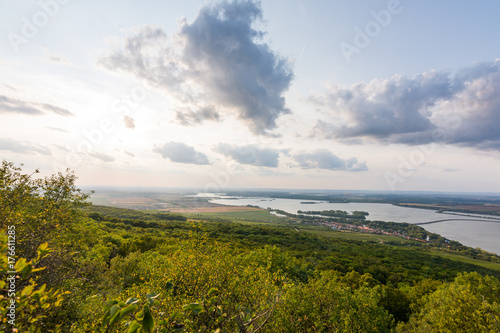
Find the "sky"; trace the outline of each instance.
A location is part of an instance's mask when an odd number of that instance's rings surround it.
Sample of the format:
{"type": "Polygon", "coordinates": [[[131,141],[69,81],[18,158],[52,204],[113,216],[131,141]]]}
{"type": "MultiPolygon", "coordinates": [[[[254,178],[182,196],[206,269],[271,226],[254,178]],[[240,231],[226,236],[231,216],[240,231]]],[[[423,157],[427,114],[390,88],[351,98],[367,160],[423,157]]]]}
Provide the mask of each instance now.
{"type": "Polygon", "coordinates": [[[500,192],[500,2],[492,0],[478,2],[457,0],[364,0],[158,1],[0,0],[0,159],[23,164],[26,173],[39,168],[43,176],[70,169],[77,174],[79,186],[134,186],[193,187],[207,191],[219,191],[225,188],[272,188],[403,191],[500,192]]]}

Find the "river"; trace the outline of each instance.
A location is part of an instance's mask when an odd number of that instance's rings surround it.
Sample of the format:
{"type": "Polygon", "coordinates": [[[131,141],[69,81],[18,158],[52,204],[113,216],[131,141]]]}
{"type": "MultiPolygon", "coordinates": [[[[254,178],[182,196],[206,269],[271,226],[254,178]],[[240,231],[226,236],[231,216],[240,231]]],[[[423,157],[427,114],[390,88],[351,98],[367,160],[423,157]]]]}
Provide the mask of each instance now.
{"type": "MultiPolygon", "coordinates": [[[[274,198],[216,196],[212,194],[210,202],[220,204],[238,206],[254,205],[263,208],[279,209],[294,214],[299,210],[305,211],[340,210],[349,212],[356,211],[364,211],[369,213],[368,220],[392,221],[394,222],[421,223],[448,219],[453,220],[421,225],[428,231],[439,234],[448,239],[457,241],[463,244],[474,248],[478,247],[489,252],[500,254],[500,220],[487,219],[478,217],[471,217],[442,213],[432,210],[404,207],[381,203],[332,203],[321,201],[274,198]]],[[[199,196],[204,196],[200,192],[199,196]]]]}

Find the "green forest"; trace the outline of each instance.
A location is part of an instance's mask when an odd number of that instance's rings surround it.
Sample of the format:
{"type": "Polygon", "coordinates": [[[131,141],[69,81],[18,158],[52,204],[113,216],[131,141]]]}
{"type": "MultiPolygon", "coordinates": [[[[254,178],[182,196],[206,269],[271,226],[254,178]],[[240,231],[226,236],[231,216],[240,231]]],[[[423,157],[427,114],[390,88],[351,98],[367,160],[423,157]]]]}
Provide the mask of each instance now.
{"type": "Polygon", "coordinates": [[[207,218],[155,211],[144,211],[92,205],[88,200],[92,193],[83,193],[75,184],[77,177],[71,171],[38,178],[38,171],[28,172],[11,162],[3,161],[0,170],[0,234],[1,260],[0,329],[6,332],[480,332],[500,332],[500,257],[461,248],[431,248],[406,242],[377,242],[345,237],[331,237],[324,234],[324,227],[294,223],[264,223],[224,218],[207,218]]]}

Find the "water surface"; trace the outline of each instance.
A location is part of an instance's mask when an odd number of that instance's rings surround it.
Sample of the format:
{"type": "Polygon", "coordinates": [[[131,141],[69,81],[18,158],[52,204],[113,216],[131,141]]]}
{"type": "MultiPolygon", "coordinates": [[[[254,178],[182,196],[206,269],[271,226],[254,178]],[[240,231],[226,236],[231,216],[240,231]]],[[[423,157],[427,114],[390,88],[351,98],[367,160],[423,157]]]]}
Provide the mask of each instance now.
{"type": "Polygon", "coordinates": [[[369,213],[367,220],[374,220],[413,223],[419,223],[450,219],[450,221],[422,225],[423,228],[431,232],[439,234],[448,239],[457,241],[465,245],[500,254],[500,220],[496,220],[442,213],[433,210],[405,207],[382,203],[331,203],[323,201],[253,197],[230,197],[220,196],[209,201],[218,204],[241,206],[251,205],[263,208],[279,209],[294,214],[299,210],[306,211],[339,210],[350,212],[355,211],[364,211],[369,213]]]}

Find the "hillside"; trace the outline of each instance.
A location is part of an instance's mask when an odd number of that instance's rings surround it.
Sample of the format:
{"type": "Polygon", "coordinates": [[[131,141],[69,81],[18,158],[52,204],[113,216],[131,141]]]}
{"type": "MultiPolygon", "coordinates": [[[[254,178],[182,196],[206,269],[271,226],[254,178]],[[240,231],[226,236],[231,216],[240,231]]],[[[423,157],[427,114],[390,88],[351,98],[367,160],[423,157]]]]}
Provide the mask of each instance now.
{"type": "Polygon", "coordinates": [[[423,246],[420,242],[393,237],[347,232],[334,231],[325,227],[274,217],[266,221],[267,211],[246,211],[205,214],[184,214],[155,211],[143,211],[87,204],[89,196],[76,189],[74,174],[59,174],[43,179],[35,179],[12,164],[4,162],[0,171],[0,227],[8,237],[15,235],[15,242],[6,237],[2,238],[2,266],[2,281],[9,281],[11,265],[8,253],[14,248],[17,276],[13,296],[11,284],[3,283],[0,310],[3,314],[0,329],[7,330],[15,327],[23,332],[351,332],[446,332],[450,331],[489,332],[500,331],[500,287],[500,265],[497,255],[480,260],[474,252],[423,246]],[[11,319],[9,305],[12,299],[16,301],[15,319],[11,319]]]}

